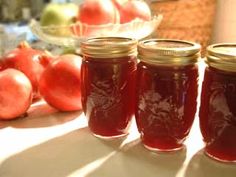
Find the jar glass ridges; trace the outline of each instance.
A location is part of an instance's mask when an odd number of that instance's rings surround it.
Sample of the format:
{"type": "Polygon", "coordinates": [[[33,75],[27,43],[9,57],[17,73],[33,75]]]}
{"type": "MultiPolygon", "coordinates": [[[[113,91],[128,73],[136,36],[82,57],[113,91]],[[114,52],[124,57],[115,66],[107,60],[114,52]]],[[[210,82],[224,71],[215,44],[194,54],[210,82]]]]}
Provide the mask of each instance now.
{"type": "Polygon", "coordinates": [[[135,114],[136,121],[141,137],[143,143],[146,148],[156,151],[172,151],[180,149],[183,147],[183,143],[189,133],[191,127],[194,119],[197,103],[198,79],[198,71],[197,62],[199,57],[200,45],[186,41],[157,39],[149,39],[151,40],[141,41],[138,46],[138,58],[142,61],[138,64],[137,71],[137,76],[135,114]]]}
{"type": "Polygon", "coordinates": [[[81,44],[81,51],[83,55],[83,60],[81,72],[82,78],[82,100],[83,110],[88,120],[88,125],[93,134],[98,137],[107,138],[112,138],[127,135],[130,122],[134,112],[134,97],[135,81],[136,65],[137,41],[133,39],[112,37],[103,37],[101,38],[91,38],[81,44]]]}
{"type": "Polygon", "coordinates": [[[206,61],[207,65],[202,86],[201,103],[199,112],[201,133],[202,133],[205,144],[205,151],[207,155],[215,159],[226,162],[236,162],[236,139],[235,141],[236,133],[236,43],[234,44],[218,44],[212,45],[207,48],[207,54],[206,61]]]}

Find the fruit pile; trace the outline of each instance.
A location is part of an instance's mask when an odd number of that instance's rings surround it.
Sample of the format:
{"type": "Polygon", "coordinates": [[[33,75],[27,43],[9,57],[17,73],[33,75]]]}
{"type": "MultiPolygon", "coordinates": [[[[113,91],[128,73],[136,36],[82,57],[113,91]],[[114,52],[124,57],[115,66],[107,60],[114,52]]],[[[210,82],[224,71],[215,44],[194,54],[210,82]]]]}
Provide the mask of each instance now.
{"type": "Polygon", "coordinates": [[[80,74],[80,68],[82,60],[79,56],[70,54],[55,56],[47,52],[31,48],[27,43],[23,42],[16,48],[5,55],[0,60],[0,119],[5,120],[14,119],[20,117],[25,114],[33,102],[38,101],[42,96],[48,104],[57,109],[63,111],[81,110],[80,74]]]}
{"type": "Polygon", "coordinates": [[[120,24],[131,22],[131,21],[136,19],[136,18],[144,20],[150,20],[151,18],[151,12],[149,8],[149,7],[145,1],[137,0],[86,0],[80,5],[79,9],[78,18],[77,16],[77,21],[91,25],[98,25],[110,23],[122,23],[120,24]]]}
{"type": "MultiPolygon", "coordinates": [[[[42,98],[50,105],[55,108],[62,111],[71,111],[81,109],[80,74],[80,70],[82,59],[78,56],[70,54],[58,56],[54,56],[47,52],[31,48],[27,43],[23,42],[15,49],[3,56],[0,60],[0,119],[14,119],[23,115],[27,112],[32,103],[42,98]]],[[[147,20],[151,20],[151,12],[146,2],[141,0],[84,0],[80,6],[71,3],[67,4],[49,4],[44,10],[41,17],[40,22],[42,26],[57,25],[68,25],[75,22],[78,22],[89,25],[118,24],[116,23],[124,24],[136,19],[147,20]]],[[[63,36],[66,31],[62,31],[63,36]]]]}
{"type": "Polygon", "coordinates": [[[139,19],[147,21],[151,19],[151,11],[148,5],[145,1],[139,0],[85,0],[78,6],[72,3],[62,4],[49,4],[44,10],[41,17],[40,22],[42,26],[48,26],[52,25],[65,26],[77,22],[83,23],[89,25],[100,25],[112,23],[113,24],[120,23],[122,24],[130,22],[135,19],[139,19]]]}

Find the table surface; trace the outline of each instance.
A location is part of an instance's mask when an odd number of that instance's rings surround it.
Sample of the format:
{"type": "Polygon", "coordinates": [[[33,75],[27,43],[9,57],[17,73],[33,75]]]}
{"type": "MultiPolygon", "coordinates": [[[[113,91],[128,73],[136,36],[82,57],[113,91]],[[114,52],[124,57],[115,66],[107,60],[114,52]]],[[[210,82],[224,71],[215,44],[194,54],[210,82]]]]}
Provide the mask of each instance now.
{"type": "Polygon", "coordinates": [[[87,121],[84,115],[81,111],[71,112],[59,112],[46,104],[45,102],[39,102],[31,107],[28,112],[29,116],[10,121],[0,121],[0,177],[71,177],[75,176],[88,177],[181,177],[236,177],[236,164],[224,164],[211,159],[205,155],[203,149],[204,145],[199,128],[198,116],[196,116],[193,126],[185,143],[185,148],[180,151],[168,153],[153,153],[144,148],[140,141],[138,132],[133,119],[129,135],[125,138],[114,140],[102,140],[97,138],[92,135],[87,126],[87,121]]]}

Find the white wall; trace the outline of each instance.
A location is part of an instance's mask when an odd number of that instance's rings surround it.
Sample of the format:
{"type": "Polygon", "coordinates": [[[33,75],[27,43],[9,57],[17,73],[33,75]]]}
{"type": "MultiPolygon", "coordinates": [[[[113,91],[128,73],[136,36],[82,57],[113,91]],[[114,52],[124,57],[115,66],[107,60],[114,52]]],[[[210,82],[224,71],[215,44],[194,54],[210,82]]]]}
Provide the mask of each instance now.
{"type": "Polygon", "coordinates": [[[217,0],[216,14],[214,26],[212,39],[212,43],[227,42],[236,42],[236,0],[217,0]]]}

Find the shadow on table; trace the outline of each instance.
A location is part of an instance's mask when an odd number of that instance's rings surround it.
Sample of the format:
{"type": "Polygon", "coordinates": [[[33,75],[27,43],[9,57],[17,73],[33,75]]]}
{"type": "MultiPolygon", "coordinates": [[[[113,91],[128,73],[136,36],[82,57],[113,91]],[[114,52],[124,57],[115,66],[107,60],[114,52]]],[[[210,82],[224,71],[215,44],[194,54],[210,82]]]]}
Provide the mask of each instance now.
{"type": "Polygon", "coordinates": [[[144,148],[139,139],[133,141],[126,145],[117,153],[109,159],[98,168],[90,173],[88,176],[91,177],[107,176],[108,177],[112,176],[113,177],[175,177],[178,172],[182,166],[184,161],[186,157],[186,149],[177,152],[163,153],[155,153],[151,152],[144,148]]]}
{"type": "Polygon", "coordinates": [[[47,104],[43,102],[43,103],[32,106],[28,111],[26,116],[25,117],[21,117],[13,120],[6,120],[0,121],[0,129],[3,128],[7,127],[24,128],[33,128],[48,127],[65,123],[70,121],[80,116],[82,112],[82,111],[63,112],[59,112],[59,111],[51,107],[47,104]]]}
{"type": "Polygon", "coordinates": [[[75,173],[81,174],[81,176],[86,176],[87,171],[93,170],[102,163],[118,152],[122,143],[125,139],[120,139],[112,141],[106,143],[94,137],[87,128],[82,128],[62,136],[30,148],[17,154],[12,156],[0,163],[0,177],[65,177],[75,173]]]}
{"type": "Polygon", "coordinates": [[[235,177],[236,175],[236,168],[235,164],[231,163],[223,163],[212,159],[205,155],[204,150],[202,149],[195,154],[190,161],[185,172],[185,177],[228,177],[235,177]]]}

